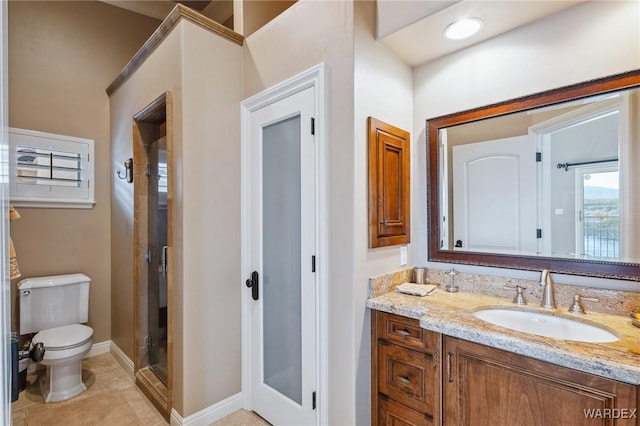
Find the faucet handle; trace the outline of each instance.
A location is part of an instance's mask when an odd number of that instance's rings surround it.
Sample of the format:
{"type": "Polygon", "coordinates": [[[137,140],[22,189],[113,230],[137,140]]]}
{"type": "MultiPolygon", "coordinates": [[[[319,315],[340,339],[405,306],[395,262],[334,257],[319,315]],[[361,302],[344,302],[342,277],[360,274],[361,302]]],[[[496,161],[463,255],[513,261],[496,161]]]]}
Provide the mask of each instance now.
{"type": "Polygon", "coordinates": [[[545,269],[541,270],[540,285],[544,285],[543,286],[549,283],[550,281],[550,277],[549,270],[545,269]]]}
{"type": "Polygon", "coordinates": [[[527,305],[527,302],[523,294],[523,290],[527,289],[516,284],[515,286],[505,285],[502,289],[509,290],[515,290],[516,294],[512,302],[513,303],[517,305],[527,305]]]}
{"type": "Polygon", "coordinates": [[[579,294],[575,294],[572,305],[569,307],[568,311],[572,313],[581,314],[587,314],[581,301],[599,302],[599,298],[589,297],[585,297],[579,294]]]}

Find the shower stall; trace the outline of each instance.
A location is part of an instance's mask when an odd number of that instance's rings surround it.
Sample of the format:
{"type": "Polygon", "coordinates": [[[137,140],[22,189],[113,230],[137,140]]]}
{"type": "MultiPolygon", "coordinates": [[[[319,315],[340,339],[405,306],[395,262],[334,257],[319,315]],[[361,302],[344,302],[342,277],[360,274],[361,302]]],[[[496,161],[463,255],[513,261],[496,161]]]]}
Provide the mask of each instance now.
{"type": "Polygon", "coordinates": [[[135,338],[136,342],[135,367],[136,383],[166,417],[170,413],[172,381],[171,370],[171,316],[173,277],[171,253],[172,245],[172,156],[172,105],[170,92],[166,92],[134,116],[133,134],[134,154],[133,162],[134,174],[134,236],[135,258],[134,279],[136,290],[135,306],[136,326],[135,338]]]}

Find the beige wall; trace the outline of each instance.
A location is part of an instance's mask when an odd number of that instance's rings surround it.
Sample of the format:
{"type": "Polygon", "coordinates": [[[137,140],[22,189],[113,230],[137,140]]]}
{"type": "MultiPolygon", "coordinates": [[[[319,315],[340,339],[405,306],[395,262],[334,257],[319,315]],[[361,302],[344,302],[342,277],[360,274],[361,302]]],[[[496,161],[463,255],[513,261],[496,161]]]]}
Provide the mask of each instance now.
{"type": "Polygon", "coordinates": [[[184,365],[183,415],[190,415],[241,391],[241,292],[244,282],[240,274],[240,120],[239,107],[242,95],[241,46],[212,34],[190,23],[184,25],[183,62],[183,146],[182,159],[183,199],[182,211],[184,260],[182,301],[183,305],[182,354],[184,365]]]}
{"type": "Polygon", "coordinates": [[[233,20],[239,24],[235,30],[247,37],[262,27],[275,18],[281,13],[295,3],[297,0],[243,0],[237,4],[235,12],[238,16],[233,20]]]}
{"type": "MultiPolygon", "coordinates": [[[[175,266],[174,304],[171,311],[174,345],[174,408],[184,418],[239,392],[241,384],[240,250],[240,127],[239,106],[241,94],[241,47],[183,19],[142,65],[111,97],[112,161],[114,168],[121,160],[132,156],[132,116],[165,91],[172,91],[174,103],[174,215],[173,222],[175,266]]],[[[114,178],[112,195],[113,319],[114,340],[131,358],[133,337],[133,215],[133,187],[114,178]]]]}
{"type": "MultiPolygon", "coordinates": [[[[134,115],[166,91],[172,91],[174,106],[174,147],[181,144],[182,127],[181,104],[182,100],[181,47],[181,33],[175,29],[144,63],[139,70],[109,97],[111,136],[111,169],[120,168],[126,159],[133,157],[132,128],[134,115]]],[[[111,175],[111,264],[112,284],[111,289],[112,305],[111,328],[113,341],[129,358],[134,359],[134,324],[133,243],[134,218],[133,213],[134,199],[133,194],[134,186],[111,175]]],[[[174,238],[179,241],[181,234],[181,228],[174,227],[174,238]]],[[[180,372],[174,371],[174,375],[181,376],[180,372]]],[[[178,313],[174,319],[182,319],[178,313]]],[[[118,75],[114,73],[112,80],[118,75]]]]}
{"type": "Polygon", "coordinates": [[[98,2],[12,1],[9,6],[9,126],[93,139],[95,143],[95,186],[96,206],[90,210],[56,209],[19,209],[22,218],[10,225],[23,277],[82,272],[91,277],[89,323],[94,329],[94,342],[110,340],[111,299],[110,232],[110,178],[113,170],[109,161],[109,106],[105,88],[158,25],[158,21],[98,2]]]}

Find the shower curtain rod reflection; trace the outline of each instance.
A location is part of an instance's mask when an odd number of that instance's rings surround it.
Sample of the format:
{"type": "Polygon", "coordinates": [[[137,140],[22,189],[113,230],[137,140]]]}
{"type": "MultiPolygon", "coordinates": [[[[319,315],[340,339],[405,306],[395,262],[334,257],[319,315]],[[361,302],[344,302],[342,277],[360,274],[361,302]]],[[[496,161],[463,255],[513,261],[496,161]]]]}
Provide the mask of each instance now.
{"type": "Polygon", "coordinates": [[[574,167],[583,165],[598,164],[605,163],[618,162],[618,157],[613,159],[601,160],[584,162],[574,163],[558,163],[557,166],[558,169],[565,169],[567,172],[569,167],[574,167]]]}

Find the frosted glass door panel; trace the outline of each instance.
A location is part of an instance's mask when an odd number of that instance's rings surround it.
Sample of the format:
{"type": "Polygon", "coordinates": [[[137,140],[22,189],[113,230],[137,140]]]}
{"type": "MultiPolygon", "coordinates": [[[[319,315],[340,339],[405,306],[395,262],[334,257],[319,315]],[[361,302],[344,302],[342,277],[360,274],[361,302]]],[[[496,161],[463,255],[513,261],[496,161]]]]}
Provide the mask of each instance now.
{"type": "Polygon", "coordinates": [[[263,128],[262,141],[262,168],[263,268],[262,287],[263,309],[264,383],[298,404],[302,404],[302,391],[301,274],[301,221],[300,116],[295,116],[263,128]]]}

